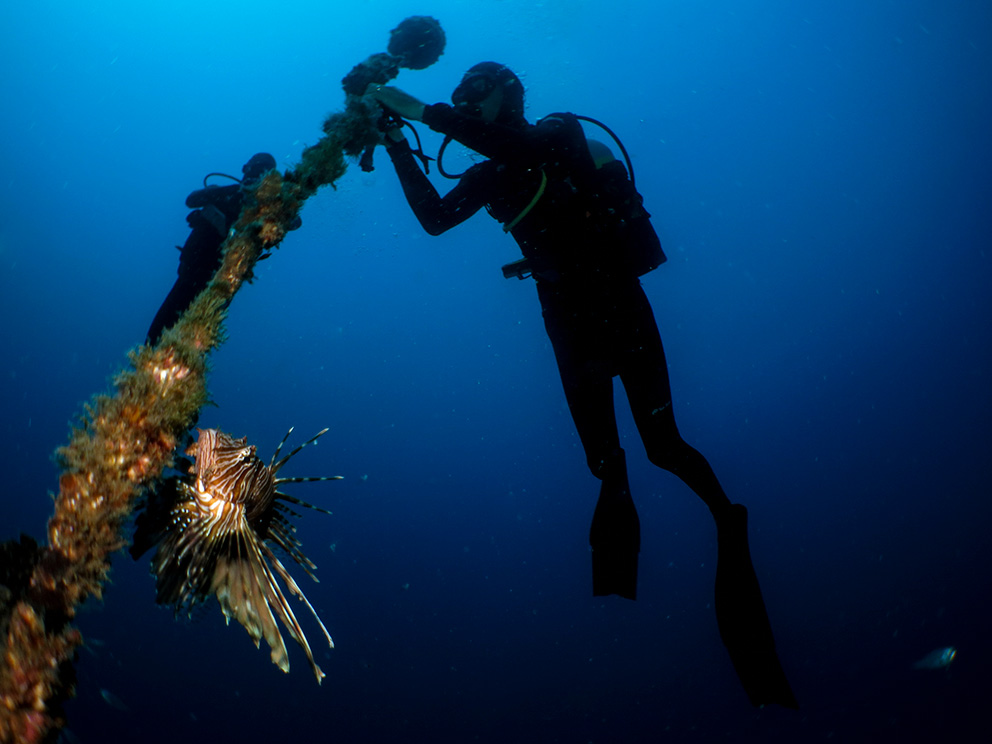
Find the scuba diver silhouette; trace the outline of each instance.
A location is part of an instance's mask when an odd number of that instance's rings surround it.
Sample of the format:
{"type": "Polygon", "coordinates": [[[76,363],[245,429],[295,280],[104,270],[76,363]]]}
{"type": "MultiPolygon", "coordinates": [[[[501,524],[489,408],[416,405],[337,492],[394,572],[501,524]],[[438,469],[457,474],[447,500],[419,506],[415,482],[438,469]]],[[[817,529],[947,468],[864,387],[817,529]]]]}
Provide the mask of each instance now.
{"type": "Polygon", "coordinates": [[[620,446],[613,396],[613,376],[621,377],[639,434],[651,462],[681,478],[708,506],[717,526],[716,614],[721,637],[752,704],[798,707],[776,653],[772,633],[749,552],[746,507],[730,502],[706,459],[680,437],[673,412],[667,365],[658,328],[639,278],[666,260],[634,182],[628,158],[626,170],[604,144],[587,139],[575,114],[554,113],[531,125],[524,117],[524,87],[509,67],[487,61],[471,67],[451,95],[452,104],[427,105],[396,88],[373,85],[366,92],[395,118],[420,121],[446,137],[438,156],[440,171],[444,147],[452,138],[487,158],[460,174],[454,187],[442,198],[418,165],[414,152],[396,123],[385,125],[384,143],[412,211],[428,234],[439,235],[485,208],[519,244],[524,259],[503,267],[504,276],[534,277],[545,325],[553,347],[564,390],[591,471],[602,483],[591,526],[593,594],[635,598],[641,527],[628,483],[624,450],[620,446]]]}
{"type": "MultiPolygon", "coordinates": [[[[165,329],[172,326],[209,282],[221,261],[221,248],[231,228],[238,219],[246,193],[255,187],[265,174],[277,166],[273,156],[267,153],[256,153],[242,167],[243,179],[221,173],[211,173],[204,177],[204,188],[191,192],[186,199],[186,206],[194,210],[185,218],[192,230],[181,250],[177,280],[159,309],[147,333],[146,344],[156,344],[165,329]],[[208,185],[207,181],[212,176],[223,176],[236,182],[225,186],[208,185]]],[[[295,230],[303,223],[298,219],[289,229],[295,230]]]]}

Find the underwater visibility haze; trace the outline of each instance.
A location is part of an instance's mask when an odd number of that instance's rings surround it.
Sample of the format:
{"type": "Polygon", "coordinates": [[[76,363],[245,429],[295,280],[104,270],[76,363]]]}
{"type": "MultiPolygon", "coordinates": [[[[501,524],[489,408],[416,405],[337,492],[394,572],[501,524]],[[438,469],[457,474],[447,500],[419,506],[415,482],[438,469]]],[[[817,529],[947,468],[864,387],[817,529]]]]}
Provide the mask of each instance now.
{"type": "MultiPolygon", "coordinates": [[[[648,463],[620,385],[616,387],[618,418],[642,534],[637,600],[592,596],[588,537],[598,491],[568,411],[532,281],[504,279],[499,268],[521,254],[485,212],[439,237],[427,236],[411,212],[384,150],[306,201],[301,220],[229,306],[225,342],[212,355],[199,427],[246,438],[266,459],[293,426],[289,449],[328,427],[279,473],[288,477],[342,475],[340,482],[279,485],[286,494],[332,512],[291,520],[319,583],[287,563],[315,612],[288,596],[325,678],[319,686],[301,646],[288,642],[288,675],[209,599],[186,618],[158,605],[149,561],[118,552],[102,600],[87,600],[74,621],[85,639],[76,659],[76,697],[67,704],[66,741],[615,742],[983,741],[992,649],[988,631],[992,355],[988,175],[992,167],[992,8],[973,0],[899,2],[559,0],[289,2],[39,2],[0,9],[5,219],[0,222],[0,311],[3,315],[0,540],[44,535],[60,473],[53,458],[92,395],[107,391],[172,286],[187,228],[185,199],[211,171],[236,174],[253,152],[271,152],[284,171],[321,137],[324,118],[345,106],[340,80],[356,63],[385,48],[389,30],[408,15],[431,15],[443,24],[448,46],[435,65],[400,72],[394,84],[428,103],[446,101],[468,67],[487,59],[505,63],[524,81],[528,120],[564,110],[597,118],[621,136],[669,261],[641,278],[664,340],[680,434],[707,457],[732,501],[748,505],[750,545],[781,661],[801,708],[752,708],[721,642],[712,608],[717,534],[706,508],[680,480],[648,463]]],[[[458,174],[479,157],[455,143],[446,149],[445,169],[458,174]]],[[[427,154],[436,156],[441,136],[417,124],[427,154]]]]}

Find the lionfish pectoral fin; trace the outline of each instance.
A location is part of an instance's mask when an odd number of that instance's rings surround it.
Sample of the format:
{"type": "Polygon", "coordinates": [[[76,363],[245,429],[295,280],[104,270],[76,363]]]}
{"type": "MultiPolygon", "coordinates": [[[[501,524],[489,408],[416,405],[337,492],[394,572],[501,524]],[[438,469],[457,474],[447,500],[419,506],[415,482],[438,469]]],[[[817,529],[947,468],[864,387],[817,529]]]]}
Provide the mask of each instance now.
{"type": "Polygon", "coordinates": [[[226,557],[218,562],[214,575],[213,588],[224,615],[228,618],[233,618],[244,627],[257,648],[263,637],[269,646],[271,661],[284,672],[289,672],[288,652],[269,603],[271,574],[262,561],[258,550],[249,544],[255,540],[254,534],[244,536],[238,555],[226,557]]]}
{"type": "Polygon", "coordinates": [[[173,513],[173,526],[158,545],[152,559],[152,570],[156,577],[156,602],[165,605],[173,605],[178,616],[184,609],[191,614],[194,606],[210,596],[213,567],[219,552],[217,541],[210,538],[210,532],[201,521],[189,518],[190,508],[188,503],[179,503],[173,513]],[[174,527],[178,524],[183,525],[178,530],[174,527]]]}
{"type": "MultiPolygon", "coordinates": [[[[266,545],[249,529],[239,535],[236,553],[218,560],[213,577],[212,588],[225,615],[239,621],[258,647],[261,637],[269,644],[271,661],[285,673],[290,669],[288,653],[279,626],[279,620],[303,650],[319,683],[325,675],[316,663],[308,642],[269,564],[274,565],[278,573],[290,586],[290,591],[295,594],[302,594],[282,564],[266,545]]],[[[321,627],[326,636],[327,632],[322,623],[321,627]]]]}
{"type": "MultiPolygon", "coordinates": [[[[319,616],[306,596],[292,577],[278,559],[275,559],[275,566],[286,583],[290,593],[299,598],[308,608],[321,629],[330,648],[334,648],[334,644],[333,640],[319,616]]],[[[310,574],[314,580],[319,583],[318,579],[310,574]]]]}
{"type": "MultiPolygon", "coordinates": [[[[285,595],[277,584],[275,577],[269,569],[270,585],[274,590],[274,594],[270,598],[272,605],[290,634],[303,650],[319,684],[325,675],[315,661],[310,645],[291,608],[285,595]]],[[[264,543],[259,546],[280,576],[286,583],[291,593],[300,598],[308,607],[320,626],[332,649],[333,643],[327,631],[319,617],[296,583],[276,555],[264,543]]]]}

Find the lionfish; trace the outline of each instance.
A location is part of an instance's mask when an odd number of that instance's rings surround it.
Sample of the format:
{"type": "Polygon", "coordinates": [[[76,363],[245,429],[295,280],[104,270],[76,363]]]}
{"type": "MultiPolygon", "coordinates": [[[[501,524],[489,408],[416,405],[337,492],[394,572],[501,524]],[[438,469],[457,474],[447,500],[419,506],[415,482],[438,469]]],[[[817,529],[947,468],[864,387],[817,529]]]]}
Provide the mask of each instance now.
{"type": "Polygon", "coordinates": [[[330,512],[276,490],[281,484],[341,479],[340,476],[283,478],[275,476],[291,457],[327,432],[326,428],[282,458],[277,459],[293,428],[284,436],[267,466],[256,456],[256,447],[217,429],[198,429],[198,439],[185,452],[194,459],[187,477],[173,478],[139,518],[132,553],[136,558],[153,544],[159,543],[152,561],[159,603],[174,605],[177,613],[216,596],[228,623],[233,616],[247,631],[257,647],[263,636],[270,648],[272,662],[285,672],[289,671],[288,655],[276,618],[303,649],[319,684],[325,675],[315,661],[307,640],[276,577],[280,577],[291,594],[299,598],[315,617],[331,649],[335,644],[322,621],[296,582],[270,547],[270,543],[282,549],[316,582],[315,564],[306,557],[289,516],[300,516],[281,501],[326,513],[330,512]]]}

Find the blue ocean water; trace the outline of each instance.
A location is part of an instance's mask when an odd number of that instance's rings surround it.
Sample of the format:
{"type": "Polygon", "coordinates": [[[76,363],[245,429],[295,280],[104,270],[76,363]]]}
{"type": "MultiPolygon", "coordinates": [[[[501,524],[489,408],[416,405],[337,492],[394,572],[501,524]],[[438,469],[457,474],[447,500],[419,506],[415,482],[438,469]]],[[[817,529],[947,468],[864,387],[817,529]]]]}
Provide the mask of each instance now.
{"type": "MultiPolygon", "coordinates": [[[[554,111],[575,111],[607,121],[626,144],[669,262],[643,280],[665,342],[681,434],[708,457],[730,497],[750,508],[752,550],[783,663],[802,708],[751,709],[720,641],[712,608],[716,534],[707,510],[680,481],[648,464],[618,387],[620,422],[644,535],[638,601],[591,597],[587,535],[599,483],[586,471],[531,283],[502,279],[499,266],[518,257],[514,243],[484,213],[437,239],[425,235],[409,211],[384,152],[374,173],[350,172],[306,204],[303,221],[230,307],[229,340],[213,357],[210,406],[199,419],[271,450],[291,425],[296,443],[327,425],[331,432],[291,462],[290,475],[342,474],[345,481],[294,486],[291,492],[335,512],[304,515],[299,534],[321,582],[298,579],[335,638],[336,649],[320,648],[318,627],[300,614],[327,678],[318,688],[298,647],[290,648],[292,672],[284,676],[212,602],[190,622],[156,606],[148,564],[118,555],[104,601],[88,603],[77,622],[89,642],[79,654],[77,698],[67,706],[73,741],[604,742],[984,741],[989,680],[990,496],[988,465],[992,361],[988,181],[992,157],[992,10],[979,0],[814,1],[478,0],[315,2],[38,2],[0,8],[4,220],[0,221],[0,311],[3,323],[0,538],[43,534],[59,472],[50,457],[91,395],[107,390],[174,281],[179,246],[187,237],[185,198],[209,171],[234,172],[254,151],[267,150],[289,168],[343,101],[339,80],[355,63],[385,48],[389,30],[408,14],[433,14],[447,30],[448,48],[436,66],[402,73],[396,84],[428,102],[446,100],[465,69],[481,59],[502,60],[525,80],[530,120],[554,111]],[[954,645],[959,653],[947,670],[913,669],[933,649],[954,645]]],[[[440,138],[420,127],[428,152],[440,138]]]]}

